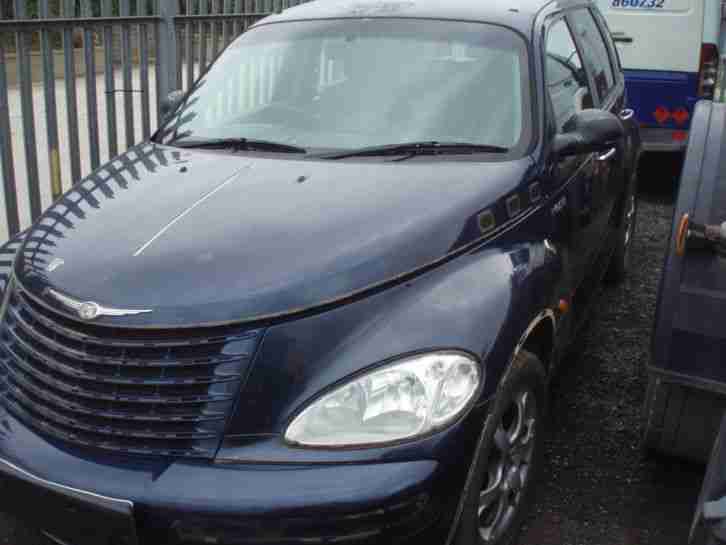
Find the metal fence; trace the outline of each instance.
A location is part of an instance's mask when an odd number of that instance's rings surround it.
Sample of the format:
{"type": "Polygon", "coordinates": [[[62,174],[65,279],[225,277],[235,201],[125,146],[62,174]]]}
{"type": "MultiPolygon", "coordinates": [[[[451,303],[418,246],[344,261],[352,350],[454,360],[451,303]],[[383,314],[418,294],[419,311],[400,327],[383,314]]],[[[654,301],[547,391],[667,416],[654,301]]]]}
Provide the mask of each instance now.
{"type": "Polygon", "coordinates": [[[0,175],[3,181],[1,204],[5,211],[5,221],[0,223],[0,237],[4,240],[30,224],[63,192],[110,158],[150,136],[159,120],[159,101],[174,89],[189,88],[217,55],[237,36],[259,19],[306,0],[38,0],[38,14],[28,14],[28,0],[14,0],[11,6],[0,0],[0,175]]]}

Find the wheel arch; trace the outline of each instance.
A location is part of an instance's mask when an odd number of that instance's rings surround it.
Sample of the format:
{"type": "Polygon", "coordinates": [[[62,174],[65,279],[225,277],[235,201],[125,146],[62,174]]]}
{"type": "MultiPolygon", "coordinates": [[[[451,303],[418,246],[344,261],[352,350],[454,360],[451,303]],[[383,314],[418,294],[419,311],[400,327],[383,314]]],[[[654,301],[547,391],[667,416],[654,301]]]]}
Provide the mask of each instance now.
{"type": "MultiPolygon", "coordinates": [[[[538,313],[530,322],[515,347],[497,388],[496,396],[500,395],[502,384],[506,383],[514,369],[518,356],[523,350],[534,353],[543,364],[548,375],[552,366],[557,325],[556,314],[554,310],[547,308],[538,313]]],[[[470,467],[449,534],[445,545],[454,545],[457,541],[461,519],[465,506],[467,495],[472,485],[475,474],[476,462],[485,446],[487,428],[490,424],[491,413],[488,413],[486,422],[481,431],[473,457],[473,462],[470,467]]]]}
{"type": "Polygon", "coordinates": [[[541,362],[548,376],[554,367],[554,353],[557,325],[556,315],[553,309],[547,308],[538,313],[530,322],[511,354],[508,362],[497,388],[497,396],[502,384],[505,383],[512,372],[519,353],[524,350],[534,354],[541,362]]]}
{"type": "Polygon", "coordinates": [[[554,352],[557,326],[554,310],[548,309],[539,314],[532,322],[521,339],[516,348],[512,358],[513,361],[521,350],[525,350],[537,356],[543,365],[548,375],[553,367],[554,352]]]}

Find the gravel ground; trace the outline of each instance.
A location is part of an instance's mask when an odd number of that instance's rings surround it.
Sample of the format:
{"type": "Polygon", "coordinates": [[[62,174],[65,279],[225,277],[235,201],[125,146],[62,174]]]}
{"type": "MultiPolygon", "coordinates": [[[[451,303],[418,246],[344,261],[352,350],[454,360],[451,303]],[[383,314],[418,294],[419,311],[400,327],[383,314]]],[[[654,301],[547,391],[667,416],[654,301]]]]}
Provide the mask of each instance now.
{"type": "MultiPolygon", "coordinates": [[[[590,322],[553,385],[546,459],[534,512],[519,545],[685,545],[704,468],[677,461],[646,457],[640,449],[641,411],[645,390],[643,365],[649,359],[649,344],[665,247],[671,224],[679,164],[678,157],[646,158],[641,175],[639,223],[631,275],[623,284],[605,289],[590,322]]],[[[41,545],[40,541],[8,519],[0,516],[0,545],[41,545]]]]}
{"type": "Polygon", "coordinates": [[[641,171],[638,231],[630,276],[622,285],[604,288],[596,310],[553,385],[551,398],[550,425],[545,464],[534,513],[520,541],[521,545],[685,545],[704,471],[703,467],[645,455],[640,448],[641,414],[645,393],[644,364],[648,361],[658,285],[671,224],[680,162],[676,157],[644,158],[641,171]]]}

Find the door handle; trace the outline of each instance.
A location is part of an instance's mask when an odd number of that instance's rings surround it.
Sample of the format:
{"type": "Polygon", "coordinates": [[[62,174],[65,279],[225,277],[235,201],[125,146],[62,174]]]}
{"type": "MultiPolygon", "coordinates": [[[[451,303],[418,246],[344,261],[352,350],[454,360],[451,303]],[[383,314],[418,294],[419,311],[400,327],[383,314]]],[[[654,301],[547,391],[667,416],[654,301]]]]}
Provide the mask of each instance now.
{"type": "Polygon", "coordinates": [[[630,109],[624,109],[620,114],[619,118],[623,121],[627,121],[631,120],[634,116],[635,114],[634,110],[630,109]]]}
{"type": "Polygon", "coordinates": [[[614,147],[602,155],[598,156],[598,161],[603,162],[607,161],[614,157],[617,153],[617,149],[614,147]]]}
{"type": "Polygon", "coordinates": [[[612,32],[611,36],[614,42],[619,43],[633,43],[633,38],[629,36],[624,32],[612,32]]]}

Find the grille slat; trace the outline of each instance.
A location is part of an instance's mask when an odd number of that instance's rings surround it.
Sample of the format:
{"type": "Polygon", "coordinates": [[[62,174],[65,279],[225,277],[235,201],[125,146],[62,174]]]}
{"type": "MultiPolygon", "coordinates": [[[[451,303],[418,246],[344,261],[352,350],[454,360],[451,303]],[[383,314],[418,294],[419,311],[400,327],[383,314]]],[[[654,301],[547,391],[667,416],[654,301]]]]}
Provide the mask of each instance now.
{"type": "Polygon", "coordinates": [[[198,410],[173,413],[170,409],[165,415],[137,414],[131,411],[119,411],[105,410],[101,408],[90,409],[69,399],[65,399],[54,394],[50,390],[39,388],[18,375],[14,375],[7,383],[7,387],[19,389],[29,392],[38,397],[44,397],[48,404],[63,408],[68,411],[91,417],[96,416],[109,419],[145,422],[175,422],[179,421],[199,423],[213,421],[221,421],[226,419],[226,413],[205,411],[203,417],[198,410]]]}
{"type": "Polygon", "coordinates": [[[229,415],[240,388],[240,382],[261,338],[261,331],[229,326],[195,329],[138,330],[95,325],[73,320],[50,309],[16,288],[0,327],[0,397],[5,408],[23,422],[56,439],[81,445],[133,454],[212,458],[218,447],[229,415]]]}
{"type": "Polygon", "coordinates": [[[79,380],[117,385],[171,386],[180,384],[185,385],[207,385],[223,383],[240,379],[239,374],[223,379],[206,376],[198,378],[176,379],[154,379],[142,376],[125,378],[117,373],[105,376],[94,374],[82,369],[62,362],[46,353],[35,349],[28,340],[21,337],[14,328],[5,328],[14,344],[20,347],[27,357],[31,357],[59,374],[79,380]]]}
{"type": "Polygon", "coordinates": [[[8,411],[21,421],[32,427],[40,430],[50,436],[63,441],[87,447],[123,452],[127,454],[150,456],[160,455],[177,457],[196,458],[210,457],[210,452],[217,448],[218,441],[199,444],[180,444],[175,447],[165,442],[151,440],[137,441],[109,441],[102,437],[100,438],[91,434],[80,434],[74,431],[49,424],[30,415],[17,405],[6,401],[5,406],[8,411]]]}
{"type": "Polygon", "coordinates": [[[156,431],[151,427],[146,430],[135,430],[110,426],[91,425],[79,420],[62,415],[59,411],[51,409],[38,400],[29,398],[23,394],[21,390],[16,390],[8,394],[10,402],[22,406],[27,413],[36,413],[48,421],[70,428],[74,428],[78,430],[101,435],[117,436],[144,439],[167,439],[171,440],[206,439],[214,439],[217,435],[214,431],[210,432],[162,432],[156,431]]]}
{"type": "Polygon", "coordinates": [[[233,326],[223,326],[215,328],[186,329],[182,328],[170,330],[152,330],[114,329],[113,336],[108,336],[107,327],[83,323],[79,329],[79,324],[55,312],[35,300],[32,296],[16,291],[15,296],[16,301],[20,303],[22,308],[28,308],[32,313],[34,318],[42,322],[62,336],[88,343],[101,345],[105,347],[134,348],[151,347],[156,348],[219,344],[225,343],[236,340],[255,339],[259,333],[256,329],[252,331],[233,326]]]}
{"type": "Polygon", "coordinates": [[[66,356],[90,363],[117,367],[119,366],[134,367],[172,367],[176,368],[189,366],[191,367],[216,365],[238,361],[240,359],[228,356],[213,358],[212,357],[191,359],[187,361],[183,360],[170,361],[168,356],[157,361],[140,359],[132,359],[127,356],[127,347],[122,347],[120,358],[95,356],[80,348],[74,348],[63,344],[50,337],[39,329],[37,324],[30,324],[27,319],[19,314],[17,308],[9,307],[7,318],[14,323],[18,323],[27,334],[50,349],[66,356]]]}
{"type": "Polygon", "coordinates": [[[28,377],[35,379],[46,387],[52,388],[64,394],[72,394],[81,398],[96,400],[115,401],[148,405],[153,405],[161,403],[184,404],[195,404],[213,402],[224,402],[233,400],[234,395],[225,395],[189,396],[185,397],[179,396],[173,397],[169,396],[164,398],[158,395],[150,396],[136,396],[112,395],[82,388],[78,386],[67,384],[56,379],[52,376],[28,366],[21,357],[14,353],[5,346],[6,351],[15,361],[13,362],[17,368],[10,367],[10,372],[15,373],[19,367],[28,377]]]}

